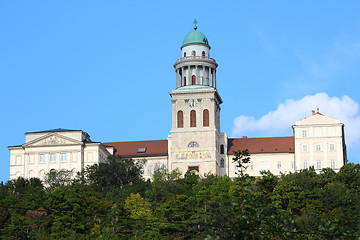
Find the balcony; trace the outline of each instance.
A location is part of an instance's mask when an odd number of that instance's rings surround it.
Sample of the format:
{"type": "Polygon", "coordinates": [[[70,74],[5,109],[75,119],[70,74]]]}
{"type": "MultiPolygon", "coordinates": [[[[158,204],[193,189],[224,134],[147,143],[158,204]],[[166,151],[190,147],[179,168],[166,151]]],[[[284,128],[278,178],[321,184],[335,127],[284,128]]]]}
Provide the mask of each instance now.
{"type": "Polygon", "coordinates": [[[208,57],[202,56],[186,56],[188,57],[183,57],[177,60],[175,64],[180,63],[186,61],[203,61],[215,63],[217,62],[213,59],[208,57]]]}

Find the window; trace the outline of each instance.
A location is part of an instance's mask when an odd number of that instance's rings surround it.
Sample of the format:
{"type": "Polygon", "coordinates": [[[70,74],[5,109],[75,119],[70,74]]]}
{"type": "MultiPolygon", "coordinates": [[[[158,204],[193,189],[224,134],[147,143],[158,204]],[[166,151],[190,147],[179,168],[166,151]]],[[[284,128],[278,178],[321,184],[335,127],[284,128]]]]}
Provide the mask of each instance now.
{"type": "Polygon", "coordinates": [[[192,56],[196,56],[196,53],[194,49],[192,52],[192,56]]]}
{"type": "Polygon", "coordinates": [[[55,169],[51,169],[50,172],[50,176],[49,174],[50,181],[54,181],[56,178],[56,170],[55,169]]]}
{"type": "Polygon", "coordinates": [[[55,153],[52,153],[51,156],[50,162],[51,160],[51,162],[55,162],[56,161],[56,157],[55,153]]]}
{"type": "Polygon", "coordinates": [[[225,166],[225,162],[223,158],[220,160],[220,168],[224,168],[225,166]]]}
{"type": "Polygon", "coordinates": [[[194,142],[190,142],[188,145],[188,147],[199,147],[199,144],[198,143],[193,141],[194,142]]]}
{"type": "Polygon", "coordinates": [[[145,153],[147,148],[145,147],[139,147],[137,151],[137,153],[145,153]]]}
{"type": "Polygon", "coordinates": [[[154,172],[158,172],[160,168],[160,167],[157,163],[154,168],[154,172]]]}
{"type": "Polygon", "coordinates": [[[61,159],[62,161],[66,161],[67,157],[66,153],[62,153],[61,155],[61,159]]]}
{"type": "Polygon", "coordinates": [[[238,162],[234,162],[234,170],[236,170],[237,172],[238,168],[238,162]]]}
{"type": "Polygon", "coordinates": [[[293,161],[295,160],[291,161],[291,168],[294,169],[295,167],[295,161],[293,161]]]}
{"type": "Polygon", "coordinates": [[[188,166],[188,171],[193,172],[197,172],[198,174],[199,170],[199,166],[188,166]]]}
{"type": "Polygon", "coordinates": [[[308,145],[304,144],[302,147],[303,152],[308,152],[308,145]]]}
{"type": "Polygon", "coordinates": [[[302,137],[305,138],[307,137],[307,130],[302,130],[302,137]]]}
{"type": "Polygon", "coordinates": [[[330,167],[331,169],[335,169],[335,160],[331,160],[330,163],[330,167]]]}
{"type": "Polygon", "coordinates": [[[260,162],[260,170],[269,170],[270,168],[270,162],[265,161],[261,161],[263,162],[260,162]]]}
{"type": "Polygon", "coordinates": [[[321,129],[316,129],[315,134],[316,137],[321,137],[321,129]]]}
{"type": "Polygon", "coordinates": [[[220,154],[224,154],[224,145],[222,143],[220,146],[220,154]]]}
{"type": "Polygon", "coordinates": [[[181,110],[177,112],[177,127],[179,128],[183,128],[183,113],[181,110]]]}
{"type": "Polygon", "coordinates": [[[316,144],[315,149],[316,152],[320,152],[321,150],[321,144],[316,144]]]}
{"type": "Polygon", "coordinates": [[[282,165],[281,161],[278,161],[277,164],[277,169],[281,169],[282,165]]]}
{"type": "Polygon", "coordinates": [[[147,169],[147,174],[150,175],[152,174],[152,166],[148,166],[147,169]]]}
{"type": "Polygon", "coordinates": [[[43,163],[45,162],[45,155],[44,154],[40,154],[40,162],[43,163]]]}
{"type": "Polygon", "coordinates": [[[196,76],[194,75],[192,75],[192,85],[196,85],[196,76]]]}
{"type": "Polygon", "coordinates": [[[316,167],[317,169],[321,169],[321,160],[317,160],[317,164],[316,167]]]}
{"type": "Polygon", "coordinates": [[[166,171],[167,168],[165,164],[162,164],[161,169],[164,171],[166,171]]]}
{"type": "Polygon", "coordinates": [[[202,51],[202,56],[205,57],[205,51],[202,51]]]}
{"type": "Polygon", "coordinates": [[[194,110],[193,109],[190,113],[190,127],[196,127],[196,111],[194,110]]]}
{"type": "Polygon", "coordinates": [[[331,143],[329,146],[329,150],[331,151],[335,151],[335,144],[331,143]]]}
{"type": "Polygon", "coordinates": [[[184,86],[186,86],[186,77],[184,77],[183,87],[184,86]]]}
{"type": "Polygon", "coordinates": [[[329,136],[335,136],[335,130],[332,128],[330,128],[329,131],[329,136]]]}
{"type": "Polygon", "coordinates": [[[186,57],[186,52],[184,52],[184,57],[186,57]]]}
{"type": "Polygon", "coordinates": [[[209,110],[205,109],[203,112],[203,127],[208,127],[209,125],[209,110]]]}
{"type": "Polygon", "coordinates": [[[250,162],[250,170],[253,170],[253,164],[254,163],[250,162]]]}
{"type": "Polygon", "coordinates": [[[307,160],[304,160],[303,165],[304,165],[304,169],[307,169],[308,167],[308,165],[307,160]]]}

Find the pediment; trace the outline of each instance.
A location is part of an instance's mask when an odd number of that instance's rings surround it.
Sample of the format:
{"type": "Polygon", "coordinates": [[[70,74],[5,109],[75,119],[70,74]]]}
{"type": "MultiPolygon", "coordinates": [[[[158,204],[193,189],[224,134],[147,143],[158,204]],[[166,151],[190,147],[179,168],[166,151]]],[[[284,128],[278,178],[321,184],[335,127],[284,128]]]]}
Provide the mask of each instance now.
{"type": "Polygon", "coordinates": [[[33,140],[33,141],[27,143],[23,145],[24,147],[37,146],[50,146],[67,145],[82,144],[82,142],[76,140],[56,133],[53,133],[46,135],[33,140]]]}
{"type": "Polygon", "coordinates": [[[298,120],[296,125],[300,125],[315,124],[339,124],[340,122],[340,120],[335,119],[325,116],[321,114],[315,114],[303,120],[299,121],[298,120]]]}

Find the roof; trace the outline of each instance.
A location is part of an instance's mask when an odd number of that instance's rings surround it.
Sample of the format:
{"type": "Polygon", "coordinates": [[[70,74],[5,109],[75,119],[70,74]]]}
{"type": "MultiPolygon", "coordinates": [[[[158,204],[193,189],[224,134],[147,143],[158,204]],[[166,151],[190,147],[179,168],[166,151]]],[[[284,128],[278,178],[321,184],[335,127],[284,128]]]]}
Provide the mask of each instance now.
{"type": "Polygon", "coordinates": [[[81,130],[75,130],[67,129],[57,128],[59,129],[55,129],[40,131],[30,132],[26,132],[26,134],[29,133],[39,133],[54,132],[61,132],[76,131],[83,131],[81,130]]]}
{"type": "MultiPolygon", "coordinates": [[[[271,137],[267,138],[228,138],[228,153],[231,154],[237,150],[243,150],[248,149],[251,154],[262,153],[294,153],[294,137],[271,137]]],[[[168,156],[168,140],[153,140],[151,141],[142,141],[120,142],[111,142],[103,143],[103,145],[107,147],[110,146],[115,148],[115,155],[126,157],[139,157],[162,156],[168,156]],[[141,148],[146,148],[144,152],[137,152],[141,148]]]]}
{"type": "Polygon", "coordinates": [[[102,143],[107,146],[111,146],[115,148],[115,155],[119,155],[125,157],[139,157],[160,156],[166,156],[168,153],[168,141],[166,140],[155,140],[151,141],[142,141],[120,142],[114,142],[102,143]],[[139,148],[146,148],[144,152],[138,152],[139,148]]]}
{"type": "Polygon", "coordinates": [[[199,31],[195,30],[194,30],[188,34],[187,35],[184,40],[182,46],[187,45],[185,44],[199,43],[209,45],[208,41],[204,34],[199,31]]]}
{"type": "Polygon", "coordinates": [[[267,138],[228,138],[228,154],[231,154],[235,151],[249,149],[250,154],[261,153],[294,153],[294,137],[271,137],[267,138]]]}

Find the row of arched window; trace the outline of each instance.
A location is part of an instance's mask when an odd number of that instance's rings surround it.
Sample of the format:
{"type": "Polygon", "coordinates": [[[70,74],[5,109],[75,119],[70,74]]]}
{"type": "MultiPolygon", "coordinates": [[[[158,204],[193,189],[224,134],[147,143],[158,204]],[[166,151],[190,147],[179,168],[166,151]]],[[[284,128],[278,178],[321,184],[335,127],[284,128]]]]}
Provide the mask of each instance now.
{"type": "MultiPolygon", "coordinates": [[[[192,85],[196,85],[196,76],[194,75],[192,75],[191,83],[192,85]]],[[[186,86],[186,77],[184,77],[184,86],[186,86]]]]}
{"type": "MultiPolygon", "coordinates": [[[[177,112],[177,128],[182,128],[184,127],[183,110],[182,112],[181,110],[177,112]]],[[[196,127],[197,125],[196,116],[196,112],[195,110],[191,110],[190,113],[190,127],[196,127]]],[[[204,111],[203,109],[203,127],[208,127],[209,125],[209,110],[205,109],[204,111]]]]}
{"type": "MultiPolygon", "coordinates": [[[[191,56],[196,56],[196,52],[194,49],[191,53],[191,56]]],[[[205,57],[205,51],[202,51],[202,56],[205,57]]],[[[186,57],[187,56],[185,51],[184,53],[184,57],[186,57]]]]}

